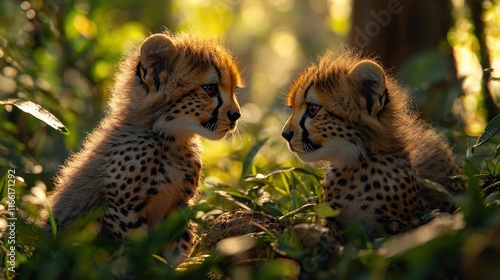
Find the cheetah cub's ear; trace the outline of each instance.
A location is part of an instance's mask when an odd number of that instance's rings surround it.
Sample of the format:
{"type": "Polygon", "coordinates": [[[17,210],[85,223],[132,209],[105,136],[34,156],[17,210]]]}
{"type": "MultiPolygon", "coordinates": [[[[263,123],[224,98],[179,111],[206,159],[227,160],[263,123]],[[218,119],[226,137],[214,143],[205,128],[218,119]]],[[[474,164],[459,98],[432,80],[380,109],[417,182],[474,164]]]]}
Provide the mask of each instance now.
{"type": "Polygon", "coordinates": [[[142,80],[148,87],[150,91],[159,91],[160,84],[166,81],[166,73],[163,71],[171,65],[175,54],[175,44],[166,34],[154,34],[145,40],[140,49],[140,76],[142,80]]]}
{"type": "Polygon", "coordinates": [[[368,115],[376,117],[380,111],[382,111],[384,107],[389,101],[389,100],[385,83],[385,75],[383,69],[376,63],[370,60],[363,60],[358,63],[349,71],[348,76],[359,88],[362,99],[366,104],[366,108],[368,115]]]}

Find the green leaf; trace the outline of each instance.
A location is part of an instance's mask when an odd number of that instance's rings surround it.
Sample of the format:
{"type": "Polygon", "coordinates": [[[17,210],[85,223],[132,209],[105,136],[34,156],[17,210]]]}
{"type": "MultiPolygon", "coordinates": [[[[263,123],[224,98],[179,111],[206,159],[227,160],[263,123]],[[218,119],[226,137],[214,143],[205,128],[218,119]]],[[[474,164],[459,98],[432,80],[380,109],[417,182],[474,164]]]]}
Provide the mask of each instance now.
{"type": "Polygon", "coordinates": [[[4,173],[6,174],[0,179],[0,185],[1,183],[0,190],[0,197],[4,198],[5,197],[8,195],[8,182],[7,184],[8,178],[8,173],[4,173]]]}
{"type": "Polygon", "coordinates": [[[280,254],[286,256],[295,257],[299,257],[304,253],[300,240],[297,236],[295,232],[292,228],[288,228],[284,230],[283,234],[279,236],[276,240],[273,245],[274,250],[280,254]]]}
{"type": "Polygon", "coordinates": [[[500,175],[500,161],[498,161],[495,167],[494,174],[494,176],[496,176],[500,175]]]}
{"type": "Polygon", "coordinates": [[[244,178],[248,171],[254,158],[258,152],[266,142],[268,139],[269,138],[265,138],[256,143],[249,151],[247,155],[242,164],[242,168],[241,177],[239,178],[244,178]]]}
{"type": "Polygon", "coordinates": [[[278,174],[289,172],[296,172],[314,176],[318,179],[321,179],[322,177],[306,169],[297,167],[282,167],[274,169],[272,171],[266,174],[264,174],[250,175],[245,177],[245,181],[256,182],[261,182],[262,180],[278,174]]]}
{"type": "Polygon", "coordinates": [[[319,180],[324,178],[323,177],[323,176],[318,173],[313,172],[309,170],[303,168],[299,168],[297,167],[292,170],[294,172],[315,176],[314,177],[319,180]]]}
{"type": "Polygon", "coordinates": [[[450,197],[454,197],[453,196],[444,186],[440,184],[429,180],[418,176],[415,174],[413,174],[416,179],[418,183],[426,187],[431,189],[436,190],[445,194],[450,197]]]}
{"type": "Polygon", "coordinates": [[[287,218],[291,217],[299,213],[305,212],[309,210],[309,209],[313,209],[316,204],[305,204],[300,207],[296,209],[291,211],[280,217],[279,216],[279,220],[283,220],[287,218]]]}
{"type": "Polygon", "coordinates": [[[259,186],[255,186],[245,192],[245,193],[248,197],[253,199],[258,198],[262,196],[264,192],[263,186],[261,185],[257,185],[259,186]]]}
{"type": "MultiPolygon", "coordinates": [[[[262,261],[260,265],[251,269],[256,271],[254,276],[248,278],[255,279],[267,280],[274,279],[298,279],[301,272],[300,266],[297,262],[290,259],[284,258],[278,258],[274,259],[269,259],[262,261]]],[[[246,278],[245,276],[240,278],[246,278]]],[[[248,277],[247,275],[243,274],[244,275],[248,277]]]]}
{"type": "Polygon", "coordinates": [[[494,176],[495,171],[496,167],[496,166],[492,161],[488,160],[486,160],[487,169],[488,173],[494,176]]]}
{"type": "Polygon", "coordinates": [[[478,180],[476,175],[476,169],[472,163],[466,160],[464,167],[464,171],[466,175],[470,178],[468,182],[466,194],[462,201],[459,200],[457,204],[461,207],[465,219],[468,225],[472,226],[476,226],[481,224],[484,219],[486,213],[485,209],[484,200],[481,194],[481,188],[478,180]]]}
{"type": "Polygon", "coordinates": [[[468,176],[464,175],[453,175],[455,176],[451,176],[450,179],[452,183],[460,183],[465,182],[469,179],[468,176]]]}
{"type": "Polygon", "coordinates": [[[21,110],[35,117],[44,122],[58,131],[64,134],[68,134],[69,132],[65,126],[52,114],[48,111],[37,104],[28,100],[22,99],[9,99],[5,100],[0,100],[0,105],[12,105],[17,107],[21,110]]]}
{"type": "Polygon", "coordinates": [[[318,216],[320,218],[324,218],[335,217],[339,215],[340,213],[340,211],[339,210],[335,210],[328,205],[329,204],[322,203],[320,204],[318,204],[313,207],[315,212],[318,216]]]}
{"type": "Polygon", "coordinates": [[[493,120],[489,122],[483,132],[477,140],[475,144],[472,148],[472,151],[476,148],[482,145],[488,141],[500,131],[500,115],[497,115],[493,120]]]}
{"type": "Polygon", "coordinates": [[[278,209],[278,205],[275,202],[268,198],[266,198],[258,201],[257,205],[266,213],[275,217],[279,217],[283,216],[283,213],[278,209]]]}
{"type": "Polygon", "coordinates": [[[345,234],[347,238],[349,245],[354,247],[358,249],[365,249],[369,246],[369,241],[365,230],[361,224],[359,223],[354,223],[349,225],[345,231],[345,234]]]}
{"type": "Polygon", "coordinates": [[[235,192],[218,190],[214,192],[226,199],[235,203],[239,206],[247,210],[251,210],[252,209],[245,204],[253,204],[253,201],[244,194],[234,191],[235,192]]]}
{"type": "Polygon", "coordinates": [[[54,238],[57,238],[57,227],[54,215],[53,214],[50,207],[47,204],[47,208],[49,219],[50,224],[51,228],[51,231],[54,238]]]}
{"type": "Polygon", "coordinates": [[[500,193],[492,193],[485,198],[484,203],[487,206],[499,206],[500,204],[500,193]]]}
{"type": "Polygon", "coordinates": [[[290,191],[290,203],[289,210],[292,211],[296,209],[298,209],[307,204],[307,198],[300,192],[294,189],[290,191]]]}

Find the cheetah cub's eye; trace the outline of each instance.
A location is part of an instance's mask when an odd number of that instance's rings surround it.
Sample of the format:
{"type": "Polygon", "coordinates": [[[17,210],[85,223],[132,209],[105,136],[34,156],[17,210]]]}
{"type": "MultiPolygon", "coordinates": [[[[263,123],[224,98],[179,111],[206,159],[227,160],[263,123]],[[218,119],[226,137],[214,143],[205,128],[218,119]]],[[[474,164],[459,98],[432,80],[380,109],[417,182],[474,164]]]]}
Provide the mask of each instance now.
{"type": "Polygon", "coordinates": [[[213,97],[218,93],[218,89],[217,84],[204,84],[206,85],[202,85],[201,87],[206,94],[211,97],[213,97]]]}
{"type": "Polygon", "coordinates": [[[322,106],[320,105],[309,103],[307,108],[307,112],[311,118],[314,118],[318,113],[321,110],[322,106]]]}

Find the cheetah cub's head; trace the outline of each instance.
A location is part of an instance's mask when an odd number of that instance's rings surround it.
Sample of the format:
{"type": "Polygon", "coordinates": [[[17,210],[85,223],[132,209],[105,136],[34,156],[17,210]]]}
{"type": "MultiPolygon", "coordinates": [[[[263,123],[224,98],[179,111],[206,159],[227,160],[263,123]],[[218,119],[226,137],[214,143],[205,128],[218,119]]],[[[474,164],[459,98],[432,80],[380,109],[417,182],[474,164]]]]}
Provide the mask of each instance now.
{"type": "Polygon", "coordinates": [[[134,107],[153,132],[166,136],[173,135],[177,138],[190,137],[197,134],[209,139],[216,140],[224,137],[235,129],[240,115],[240,108],[235,95],[235,89],[243,86],[239,68],[234,57],[224,46],[220,40],[204,37],[200,35],[184,34],[173,35],[166,33],[152,35],[147,38],[140,48],[140,56],[137,62],[136,75],[137,89],[135,99],[137,106],[134,107]]]}
{"type": "Polygon", "coordinates": [[[282,135],[287,141],[289,149],[305,162],[327,161],[340,168],[358,166],[360,161],[364,158],[371,147],[370,142],[374,135],[374,130],[383,130],[384,107],[389,103],[386,87],[386,78],[383,70],[378,64],[371,60],[361,60],[357,54],[348,53],[328,53],[319,59],[317,63],[305,69],[292,84],[287,96],[287,104],[292,110],[291,114],[283,128],[282,135]]]}

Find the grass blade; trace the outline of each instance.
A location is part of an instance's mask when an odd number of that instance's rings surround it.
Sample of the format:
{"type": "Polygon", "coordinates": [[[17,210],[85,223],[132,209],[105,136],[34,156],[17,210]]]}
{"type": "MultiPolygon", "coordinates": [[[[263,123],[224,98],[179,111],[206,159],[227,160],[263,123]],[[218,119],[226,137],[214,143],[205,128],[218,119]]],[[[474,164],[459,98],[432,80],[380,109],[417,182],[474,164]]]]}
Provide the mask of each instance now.
{"type": "Polygon", "coordinates": [[[247,155],[242,164],[242,168],[241,177],[239,177],[243,180],[249,169],[254,158],[263,145],[265,144],[268,139],[269,138],[265,138],[256,143],[250,150],[247,155]]]}
{"type": "Polygon", "coordinates": [[[47,207],[48,215],[51,228],[51,231],[54,239],[57,238],[57,227],[54,215],[53,214],[49,205],[45,206],[47,207]]]}

